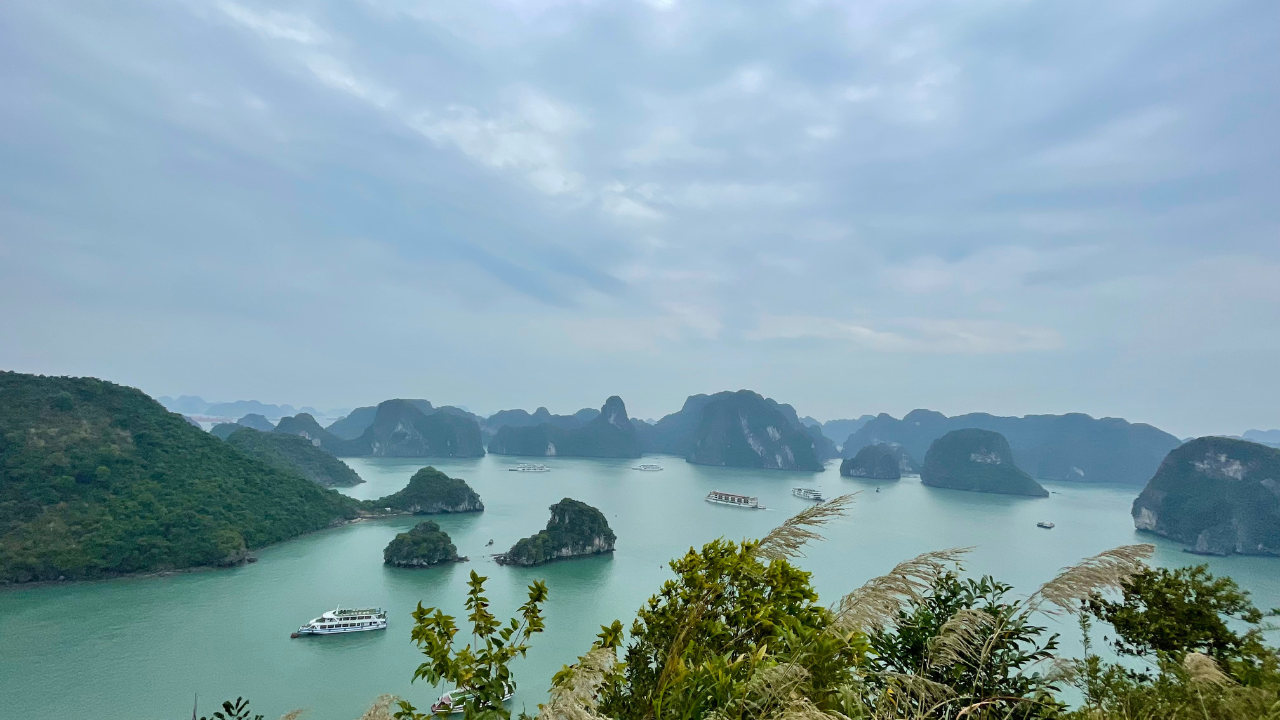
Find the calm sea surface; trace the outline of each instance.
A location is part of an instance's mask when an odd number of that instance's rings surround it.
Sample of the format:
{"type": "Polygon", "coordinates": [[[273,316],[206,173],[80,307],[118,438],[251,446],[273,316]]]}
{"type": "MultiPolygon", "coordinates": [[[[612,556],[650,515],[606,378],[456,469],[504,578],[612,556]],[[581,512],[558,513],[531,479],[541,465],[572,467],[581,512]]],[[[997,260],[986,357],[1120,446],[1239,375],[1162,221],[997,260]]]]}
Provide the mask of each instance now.
{"type": "MultiPolygon", "coordinates": [[[[310,708],[310,720],[353,720],[381,693],[399,694],[425,709],[440,691],[409,680],[421,657],[408,639],[411,611],[419,601],[462,617],[466,576],[473,569],[490,578],[487,587],[496,614],[506,618],[522,602],[528,582],[544,578],[550,590],[546,630],[515,668],[520,687],[513,706],[535,712],[554,671],[587,649],[600,625],[619,617],[628,628],[635,611],[671,574],[666,561],[715,537],[758,537],[806,504],[790,495],[792,486],[816,487],[829,496],[861,490],[852,512],[801,560],[827,603],[902,560],[928,550],[974,545],[966,566],[971,573],[992,573],[1025,594],[1066,565],[1110,547],[1153,538],[1135,534],[1128,510],[1137,489],[1047,484],[1056,494],[1047,499],[1028,499],[925,488],[914,478],[882,483],[842,479],[833,466],[817,474],[698,467],[672,457],[644,458],[667,468],[662,472],[636,472],[633,460],[548,459],[552,473],[507,472],[518,460],[492,456],[476,460],[436,460],[430,463],[476,488],[487,507],[482,514],[434,517],[470,562],[425,571],[383,567],[380,554],[388,541],[423,518],[364,522],[311,535],[262,550],[258,563],[228,570],[0,592],[0,719],[177,720],[189,716],[194,692],[204,715],[224,699],[243,696],[270,719],[296,707],[310,708]],[[544,527],[550,503],[569,496],[602,509],[619,538],[613,556],[560,562],[531,569],[498,567],[487,556],[544,527]],[[288,638],[297,625],[334,606],[379,605],[389,611],[389,630],[332,637],[288,638]],[[708,504],[702,498],[713,489],[756,495],[771,510],[753,511],[708,504]],[[1054,521],[1056,530],[1037,529],[1038,520],[1054,521]]],[[[1209,558],[1214,572],[1235,577],[1264,609],[1280,605],[1280,558],[1209,558]]],[[[361,499],[398,491],[425,461],[353,458],[347,461],[367,482],[348,492],[361,499]]],[[[1183,565],[1205,561],[1158,540],[1160,565],[1183,565]]],[[[1063,627],[1065,648],[1079,647],[1073,627],[1063,627]]]]}

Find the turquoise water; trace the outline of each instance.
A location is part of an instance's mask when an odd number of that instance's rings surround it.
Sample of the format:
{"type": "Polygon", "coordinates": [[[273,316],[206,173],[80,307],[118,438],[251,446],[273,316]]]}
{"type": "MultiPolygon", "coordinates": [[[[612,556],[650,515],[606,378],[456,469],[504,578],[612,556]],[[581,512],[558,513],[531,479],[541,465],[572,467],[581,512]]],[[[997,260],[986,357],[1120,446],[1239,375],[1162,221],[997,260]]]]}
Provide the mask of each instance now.
{"type": "MultiPolygon", "coordinates": [[[[635,610],[669,577],[668,559],[716,537],[758,537],[806,504],[789,491],[799,485],[819,488],[828,495],[862,491],[850,513],[801,562],[828,603],[903,559],[940,547],[975,546],[966,565],[972,573],[991,573],[1028,593],[1061,567],[1113,546],[1153,539],[1135,534],[1128,513],[1136,489],[1047,484],[1056,494],[1042,500],[928,489],[912,478],[880,484],[839,478],[834,468],[815,474],[698,467],[677,458],[645,458],[665,465],[664,472],[635,472],[632,460],[550,459],[551,473],[508,473],[517,460],[493,456],[474,460],[435,460],[431,464],[472,484],[487,505],[483,514],[435,517],[471,562],[424,571],[382,566],[381,549],[420,517],[364,522],[311,535],[259,551],[259,562],[234,569],[0,592],[0,718],[175,719],[189,717],[194,692],[205,715],[224,699],[244,695],[269,719],[301,706],[312,720],[353,720],[381,693],[396,693],[424,707],[440,692],[409,679],[421,657],[408,639],[411,611],[419,601],[459,616],[469,570],[486,575],[493,608],[501,616],[514,612],[532,579],[545,579],[550,589],[546,631],[515,667],[520,686],[513,707],[535,711],[555,670],[587,649],[600,625],[620,617],[628,627],[635,610]],[[569,496],[602,509],[619,538],[613,556],[561,562],[530,569],[498,567],[487,556],[544,527],[549,504],[569,496]],[[388,631],[290,640],[289,633],[305,620],[338,605],[379,604],[391,613],[388,631]],[[708,504],[702,500],[713,489],[756,495],[770,510],[754,511],[708,504]],[[1041,519],[1057,523],[1050,532],[1034,526],[1041,519]]],[[[1280,606],[1280,559],[1235,557],[1208,559],[1215,572],[1234,576],[1264,608],[1280,606]]],[[[347,492],[360,498],[381,496],[403,487],[422,460],[352,459],[347,461],[367,482],[347,492]]],[[[1158,541],[1157,564],[1193,564],[1206,559],[1184,554],[1176,544],[1158,541]]],[[[1076,647],[1074,629],[1066,627],[1064,647],[1076,647]]]]}

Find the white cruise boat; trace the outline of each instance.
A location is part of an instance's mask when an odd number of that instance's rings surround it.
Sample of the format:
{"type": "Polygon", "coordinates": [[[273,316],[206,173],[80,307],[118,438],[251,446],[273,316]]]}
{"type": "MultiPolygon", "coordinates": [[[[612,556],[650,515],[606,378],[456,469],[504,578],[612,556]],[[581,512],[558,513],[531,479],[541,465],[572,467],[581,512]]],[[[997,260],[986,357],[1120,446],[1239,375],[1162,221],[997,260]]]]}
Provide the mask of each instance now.
{"type": "Polygon", "coordinates": [[[513,468],[509,468],[509,471],[520,472],[548,472],[551,470],[546,465],[539,463],[520,463],[513,468]]]}
{"type": "Polygon", "coordinates": [[[753,509],[766,509],[759,505],[759,498],[716,491],[711,491],[706,498],[706,501],[715,504],[722,504],[753,509]]]}
{"type": "Polygon", "coordinates": [[[1046,521],[1042,521],[1037,523],[1037,527],[1044,529],[1052,529],[1056,526],[1054,523],[1046,521]]]}
{"type": "Polygon", "coordinates": [[[826,501],[819,491],[810,488],[794,487],[792,490],[792,495],[803,499],[816,501],[820,503],[826,501]]]}
{"type": "Polygon", "coordinates": [[[383,630],[387,628],[387,613],[380,608],[339,609],[325,612],[319,617],[300,627],[291,637],[298,637],[304,635],[318,635],[383,630]]]}
{"type": "Polygon", "coordinates": [[[661,471],[664,469],[661,465],[648,463],[640,464],[632,469],[643,471],[661,471]]]}
{"type": "MultiPolygon", "coordinates": [[[[465,687],[446,692],[431,707],[432,714],[436,715],[443,714],[457,714],[465,711],[465,703],[474,695],[470,689],[465,687]]],[[[512,698],[514,693],[514,688],[509,684],[504,684],[504,694],[501,700],[504,702],[512,698]]]]}

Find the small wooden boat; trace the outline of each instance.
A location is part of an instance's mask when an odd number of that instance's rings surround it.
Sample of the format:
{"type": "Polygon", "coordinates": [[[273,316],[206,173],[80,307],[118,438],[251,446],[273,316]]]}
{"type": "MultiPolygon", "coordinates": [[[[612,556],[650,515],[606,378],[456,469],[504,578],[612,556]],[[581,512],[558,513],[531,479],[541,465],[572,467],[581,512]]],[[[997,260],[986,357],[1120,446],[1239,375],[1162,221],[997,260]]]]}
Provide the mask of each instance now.
{"type": "Polygon", "coordinates": [[[1037,522],[1037,527],[1045,529],[1052,529],[1056,526],[1054,523],[1045,521],[1037,522]]]}

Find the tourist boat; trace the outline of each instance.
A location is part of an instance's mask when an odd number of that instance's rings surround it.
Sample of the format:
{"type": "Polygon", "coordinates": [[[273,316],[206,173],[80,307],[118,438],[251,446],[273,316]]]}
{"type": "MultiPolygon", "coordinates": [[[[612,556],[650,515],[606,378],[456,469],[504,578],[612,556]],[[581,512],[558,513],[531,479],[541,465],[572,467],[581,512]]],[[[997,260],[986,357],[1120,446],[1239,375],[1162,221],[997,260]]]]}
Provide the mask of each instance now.
{"type": "Polygon", "coordinates": [[[332,611],[325,612],[319,617],[300,627],[291,637],[295,638],[304,635],[318,635],[383,630],[387,628],[387,613],[380,608],[343,609],[339,607],[332,611]]]}
{"type": "Polygon", "coordinates": [[[1037,522],[1037,527],[1045,529],[1052,529],[1056,526],[1054,523],[1045,521],[1037,522]]]}
{"type": "Polygon", "coordinates": [[[820,503],[824,502],[824,498],[819,491],[810,488],[794,487],[792,490],[792,495],[803,499],[816,501],[820,503]]]}
{"type": "Polygon", "coordinates": [[[632,469],[643,471],[662,471],[663,467],[657,464],[645,463],[647,464],[640,464],[632,469]]]}
{"type": "Polygon", "coordinates": [[[550,468],[543,464],[539,463],[520,463],[515,467],[509,469],[509,471],[522,472],[549,472],[550,468]]]}
{"type": "Polygon", "coordinates": [[[766,509],[759,505],[758,498],[716,491],[711,491],[706,498],[706,502],[729,505],[754,509],[766,509]]]}
{"type": "MultiPolygon", "coordinates": [[[[463,687],[447,692],[441,696],[431,707],[432,714],[455,714],[465,712],[465,702],[473,697],[473,692],[468,688],[463,687]]],[[[512,685],[504,683],[504,693],[502,699],[503,703],[512,698],[515,690],[512,685]]]]}

